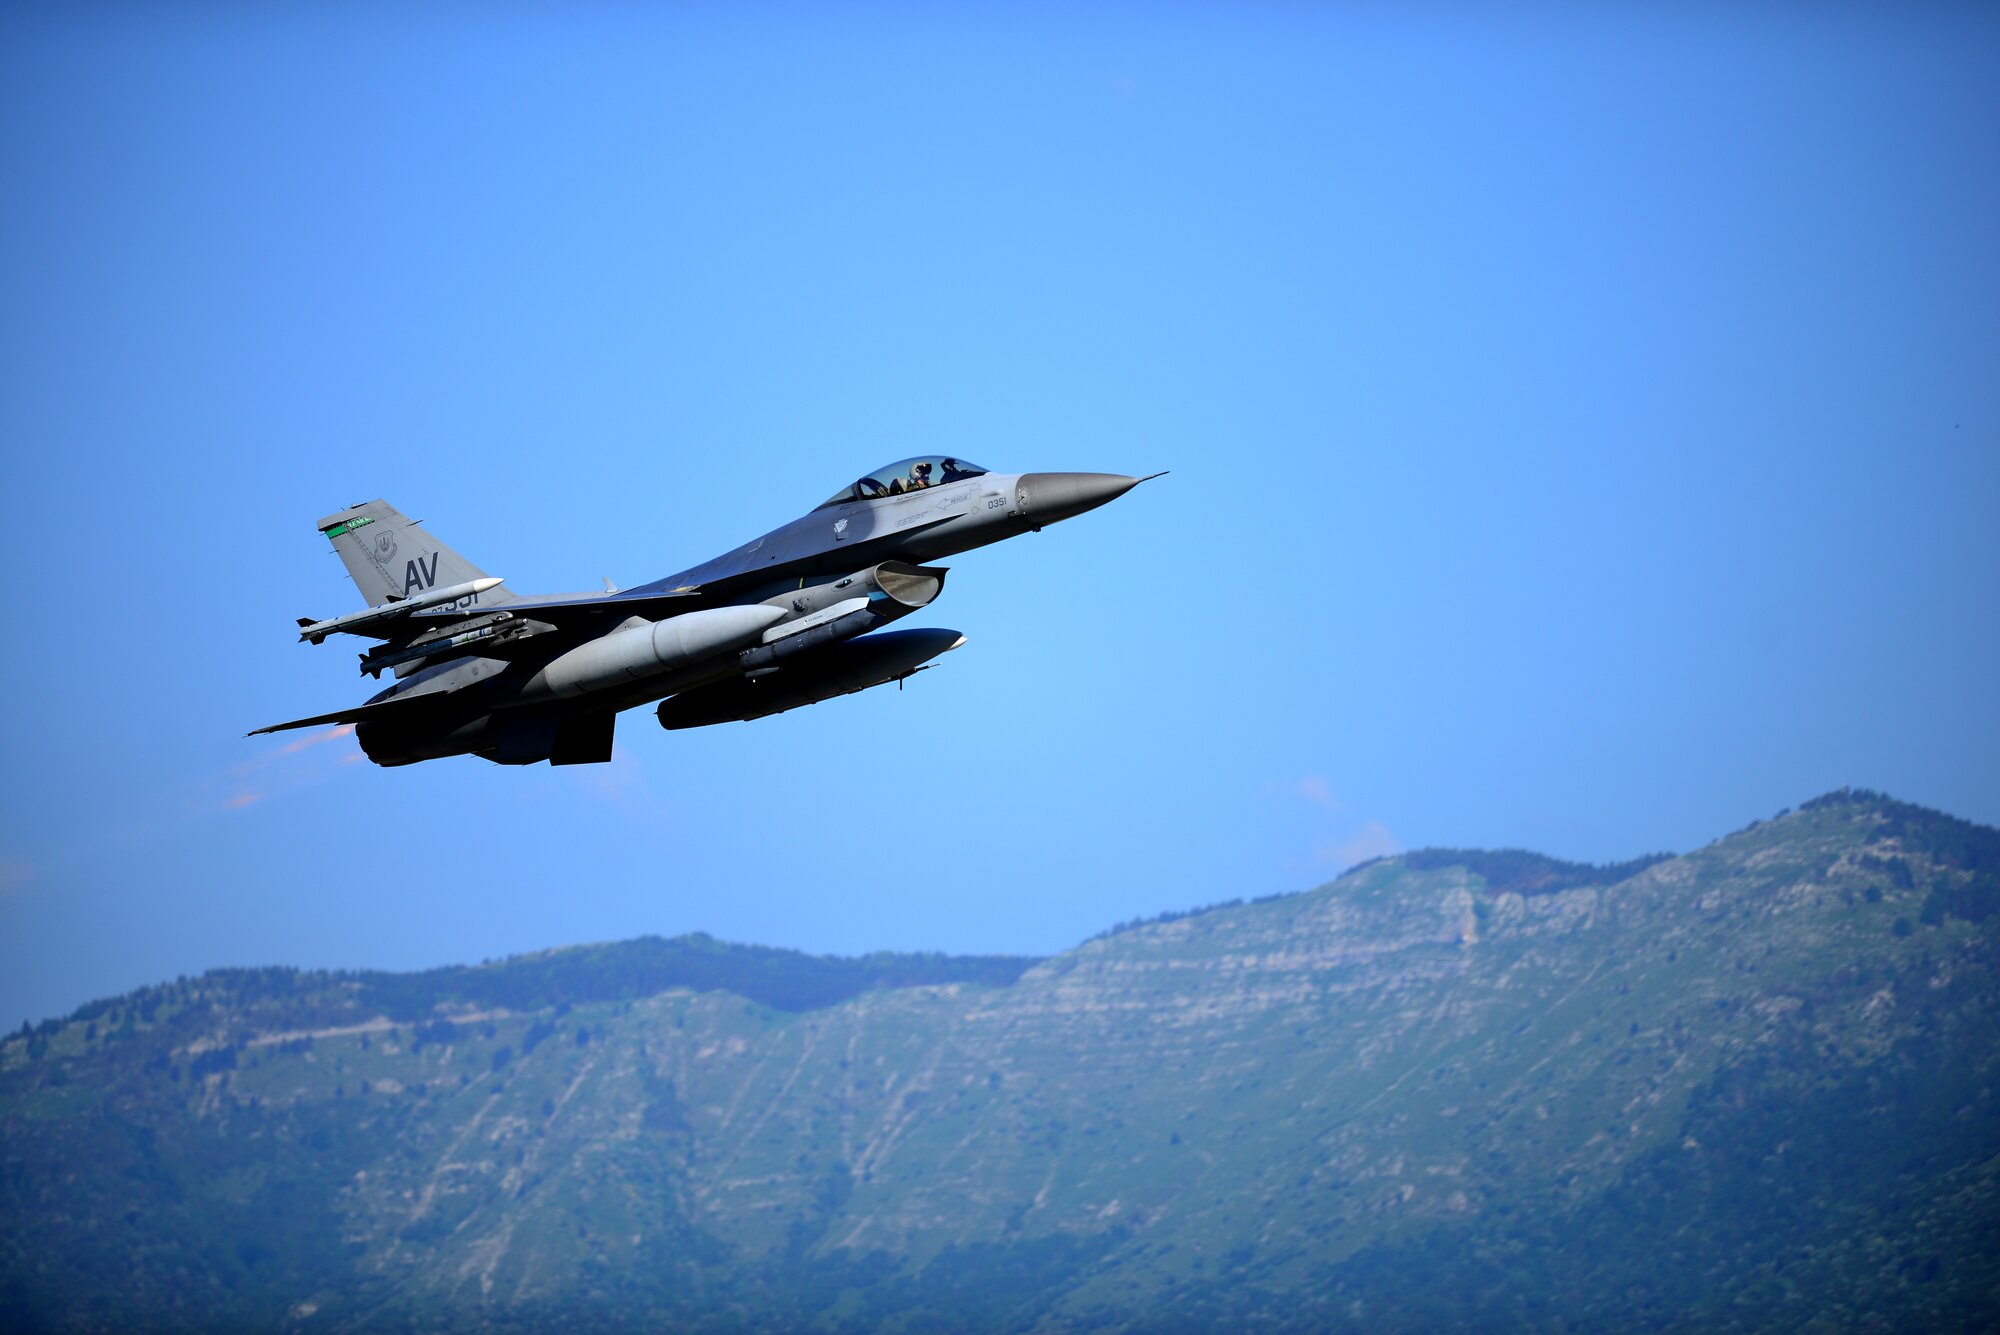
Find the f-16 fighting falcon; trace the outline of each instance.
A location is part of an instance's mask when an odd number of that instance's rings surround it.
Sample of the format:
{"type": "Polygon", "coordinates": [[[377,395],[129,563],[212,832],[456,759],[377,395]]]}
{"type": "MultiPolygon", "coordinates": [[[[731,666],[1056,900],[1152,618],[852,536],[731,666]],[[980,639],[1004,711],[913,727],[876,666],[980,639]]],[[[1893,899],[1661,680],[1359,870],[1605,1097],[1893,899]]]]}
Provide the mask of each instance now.
{"type": "Polygon", "coordinates": [[[926,563],[1039,528],[1106,504],[1148,478],[1088,473],[995,474],[957,457],[929,456],[897,462],[852,482],[806,515],[704,564],[637,588],[575,595],[517,596],[379,498],[327,516],[318,523],[371,607],[326,620],[299,619],[299,639],[318,645],[337,633],[380,641],[360,657],[362,674],[394,673],[395,685],[357,706],[257,729],[254,734],[333,723],[353,723],[360,747],[375,763],[389,767],[466,753],[504,764],[609,762],[618,712],[658,700],[661,726],[676,729],[753,719],[907,678],[965,639],[947,628],[869,633],[934,601],[947,569],[926,563]]]}

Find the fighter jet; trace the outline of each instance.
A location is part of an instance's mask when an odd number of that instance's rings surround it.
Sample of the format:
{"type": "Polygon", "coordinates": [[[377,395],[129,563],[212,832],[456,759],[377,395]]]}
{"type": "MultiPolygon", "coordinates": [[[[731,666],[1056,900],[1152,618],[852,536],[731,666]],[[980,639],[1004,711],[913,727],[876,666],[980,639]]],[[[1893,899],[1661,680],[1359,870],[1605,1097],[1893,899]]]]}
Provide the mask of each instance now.
{"type": "Polygon", "coordinates": [[[859,478],[802,517],[701,565],[639,587],[584,594],[520,597],[379,498],[330,515],[318,522],[370,607],[326,620],[298,619],[301,643],[347,634],[380,642],[360,655],[360,673],[395,683],[360,705],[257,729],[253,734],[349,722],[364,753],[381,766],[470,754],[501,764],[584,764],[610,761],[617,713],[654,701],[667,730],[754,719],[907,678],[966,641],[955,629],[877,630],[937,599],[948,571],[926,563],[1041,528],[1106,504],[1149,478],[1093,473],[997,474],[953,456],[927,456],[900,461],[859,478]]]}

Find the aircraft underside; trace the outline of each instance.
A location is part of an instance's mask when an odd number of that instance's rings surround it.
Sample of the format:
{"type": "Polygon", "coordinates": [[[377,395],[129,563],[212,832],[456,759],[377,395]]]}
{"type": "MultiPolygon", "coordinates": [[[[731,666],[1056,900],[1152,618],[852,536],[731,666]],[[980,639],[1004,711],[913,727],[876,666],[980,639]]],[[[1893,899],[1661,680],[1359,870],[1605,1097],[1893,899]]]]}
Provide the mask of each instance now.
{"type": "MultiPolygon", "coordinates": [[[[364,752],[378,765],[395,766],[468,753],[502,764],[584,764],[610,761],[617,713],[659,698],[652,688],[606,689],[601,697],[590,696],[560,704],[496,711],[482,709],[472,702],[440,702],[439,711],[421,719],[365,721],[357,724],[355,736],[364,752]]],[[[662,727],[673,730],[759,718],[904,679],[923,670],[928,661],[965,642],[957,630],[926,628],[845,639],[811,649],[785,665],[784,671],[758,677],[730,676],[673,695],[661,702],[657,716],[662,727]]]]}

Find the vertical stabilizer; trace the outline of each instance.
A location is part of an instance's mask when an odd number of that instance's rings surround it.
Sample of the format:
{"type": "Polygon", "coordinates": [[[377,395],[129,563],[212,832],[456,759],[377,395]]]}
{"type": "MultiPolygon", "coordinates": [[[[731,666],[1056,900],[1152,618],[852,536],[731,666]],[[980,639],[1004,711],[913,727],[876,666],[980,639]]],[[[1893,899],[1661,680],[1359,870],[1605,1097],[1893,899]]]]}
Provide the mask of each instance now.
{"type": "MultiPolygon", "coordinates": [[[[485,572],[436,539],[383,500],[377,499],[319,519],[317,528],[328,537],[369,607],[485,577],[485,572]]],[[[478,596],[481,604],[500,604],[517,596],[502,586],[478,596]]]]}

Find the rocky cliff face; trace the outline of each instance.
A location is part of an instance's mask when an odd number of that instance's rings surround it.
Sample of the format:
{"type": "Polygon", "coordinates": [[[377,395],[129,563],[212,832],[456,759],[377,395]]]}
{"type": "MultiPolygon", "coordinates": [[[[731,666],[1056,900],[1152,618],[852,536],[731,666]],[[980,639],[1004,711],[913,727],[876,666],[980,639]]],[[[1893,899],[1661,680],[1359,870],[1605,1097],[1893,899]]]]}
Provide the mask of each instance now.
{"type": "Polygon", "coordinates": [[[351,980],[211,974],[11,1039],[0,1056],[6,1231],[0,1300],[16,1324],[74,1328],[235,1324],[337,1329],[536,1324],[996,1328],[1419,1327],[1992,1323],[1999,1042],[1993,908],[2000,905],[2000,834],[1868,795],[1842,795],[1601,884],[1586,875],[1518,874],[1524,855],[1392,858],[1312,892],[1122,931],[1031,967],[1016,980],[877,988],[813,1010],[780,1010],[723,990],[685,988],[525,1010],[442,997],[416,1016],[378,1014],[351,980]]]}

